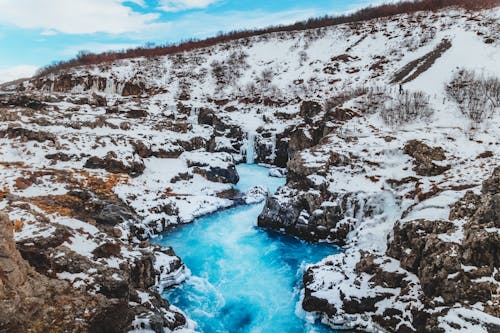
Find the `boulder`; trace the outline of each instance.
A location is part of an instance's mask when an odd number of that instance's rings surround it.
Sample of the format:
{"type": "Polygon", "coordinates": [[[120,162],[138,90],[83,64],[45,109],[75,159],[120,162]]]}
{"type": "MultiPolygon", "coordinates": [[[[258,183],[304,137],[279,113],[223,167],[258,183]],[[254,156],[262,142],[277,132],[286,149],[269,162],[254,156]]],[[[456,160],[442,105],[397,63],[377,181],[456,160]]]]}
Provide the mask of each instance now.
{"type": "Polygon", "coordinates": [[[89,158],[84,165],[85,168],[94,169],[103,169],[111,173],[124,173],[128,174],[132,177],[136,177],[141,175],[146,167],[142,161],[143,160],[135,160],[127,163],[127,164],[120,160],[115,159],[108,156],[102,158],[93,156],[89,158]]]}
{"type": "Polygon", "coordinates": [[[225,168],[217,167],[194,167],[192,172],[202,176],[208,180],[215,182],[228,183],[236,184],[239,180],[239,176],[236,169],[234,165],[225,168]]]}
{"type": "Polygon", "coordinates": [[[431,147],[417,140],[409,140],[405,145],[403,149],[404,152],[414,158],[414,170],[418,175],[423,176],[435,176],[443,174],[446,171],[450,169],[450,165],[439,165],[434,163],[433,161],[444,161],[446,157],[444,149],[440,147],[431,147]]]}
{"type": "Polygon", "coordinates": [[[56,143],[57,140],[54,134],[42,131],[35,131],[27,129],[20,127],[9,127],[6,129],[0,131],[0,137],[7,137],[11,139],[18,138],[22,141],[36,141],[42,143],[46,141],[50,141],[56,143]]]}

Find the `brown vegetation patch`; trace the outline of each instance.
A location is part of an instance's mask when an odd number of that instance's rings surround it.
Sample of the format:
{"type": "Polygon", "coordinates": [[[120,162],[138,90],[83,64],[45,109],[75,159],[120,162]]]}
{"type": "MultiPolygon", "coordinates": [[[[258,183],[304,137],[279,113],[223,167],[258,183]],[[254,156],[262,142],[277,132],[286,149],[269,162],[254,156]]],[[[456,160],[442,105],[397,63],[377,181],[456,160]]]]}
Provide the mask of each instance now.
{"type": "Polygon", "coordinates": [[[76,185],[80,189],[84,189],[89,190],[101,196],[108,198],[115,197],[113,190],[114,187],[120,184],[127,184],[130,177],[124,174],[109,174],[104,177],[98,175],[92,174],[87,171],[78,171],[78,177],[72,178],[72,183],[76,185]]]}
{"type": "Polygon", "coordinates": [[[0,189],[0,200],[3,200],[10,192],[10,190],[8,189],[0,189]]]}
{"type": "Polygon", "coordinates": [[[13,221],[13,223],[14,231],[17,232],[23,231],[22,230],[24,226],[24,221],[20,219],[13,221]]]}
{"type": "Polygon", "coordinates": [[[189,194],[180,194],[173,192],[173,189],[169,187],[167,187],[165,191],[163,193],[161,197],[162,199],[170,197],[181,197],[192,196],[189,194]]]}
{"type": "Polygon", "coordinates": [[[58,214],[62,216],[71,217],[75,217],[74,210],[70,207],[78,207],[82,205],[82,201],[80,198],[70,195],[60,195],[54,196],[54,195],[35,197],[31,199],[31,203],[35,205],[48,214],[58,214]]]}

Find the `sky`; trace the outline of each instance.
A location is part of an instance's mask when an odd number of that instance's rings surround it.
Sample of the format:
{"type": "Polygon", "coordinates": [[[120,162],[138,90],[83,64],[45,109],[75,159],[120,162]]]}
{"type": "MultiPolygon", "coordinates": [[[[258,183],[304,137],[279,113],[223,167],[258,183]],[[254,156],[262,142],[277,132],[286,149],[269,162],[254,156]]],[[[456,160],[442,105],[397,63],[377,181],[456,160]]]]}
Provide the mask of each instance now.
{"type": "Polygon", "coordinates": [[[382,0],[179,0],[0,0],[0,83],[33,75],[37,68],[50,64],[55,61],[71,59],[80,51],[99,52],[131,48],[153,43],[157,45],[176,42],[191,38],[201,38],[214,35],[221,31],[230,31],[249,28],[262,28],[270,25],[287,24],[312,17],[338,14],[355,10],[369,5],[382,3],[382,0]]]}

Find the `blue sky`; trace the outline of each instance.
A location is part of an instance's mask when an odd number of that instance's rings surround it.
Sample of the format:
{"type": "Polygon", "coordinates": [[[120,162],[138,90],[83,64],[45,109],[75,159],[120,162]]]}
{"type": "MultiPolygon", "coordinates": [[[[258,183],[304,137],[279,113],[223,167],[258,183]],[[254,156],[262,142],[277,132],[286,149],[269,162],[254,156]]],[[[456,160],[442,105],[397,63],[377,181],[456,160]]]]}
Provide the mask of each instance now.
{"type": "Polygon", "coordinates": [[[37,67],[49,64],[56,60],[64,60],[72,57],[80,50],[95,52],[139,46],[149,42],[160,44],[178,41],[189,38],[202,38],[223,31],[263,27],[270,25],[291,23],[295,21],[328,14],[335,14],[382,2],[381,0],[237,0],[47,0],[0,0],[0,82],[31,74],[37,67]]]}

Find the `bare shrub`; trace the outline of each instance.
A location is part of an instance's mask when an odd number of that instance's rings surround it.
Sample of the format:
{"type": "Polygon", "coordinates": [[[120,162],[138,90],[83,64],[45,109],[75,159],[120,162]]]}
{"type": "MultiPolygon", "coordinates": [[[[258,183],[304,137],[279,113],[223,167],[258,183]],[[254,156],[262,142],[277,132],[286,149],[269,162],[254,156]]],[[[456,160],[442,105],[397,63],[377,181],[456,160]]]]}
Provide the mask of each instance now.
{"type": "Polygon", "coordinates": [[[218,85],[219,84],[225,84],[226,80],[225,81],[226,72],[224,64],[219,61],[215,60],[210,64],[211,68],[211,73],[218,85]]]}
{"type": "Polygon", "coordinates": [[[370,114],[374,114],[381,111],[385,105],[391,98],[390,94],[388,92],[386,87],[380,86],[375,86],[369,88],[367,93],[363,97],[360,102],[361,105],[365,113],[370,114]]]}
{"type": "Polygon", "coordinates": [[[259,81],[260,81],[263,86],[269,86],[272,82],[274,78],[274,73],[273,69],[269,68],[265,68],[261,73],[259,81]]]}
{"type": "Polygon", "coordinates": [[[298,55],[299,55],[299,63],[301,66],[305,64],[308,60],[309,59],[308,55],[306,51],[302,50],[303,51],[300,51],[298,55]]]}
{"type": "Polygon", "coordinates": [[[249,56],[245,52],[239,51],[235,51],[230,54],[227,59],[223,61],[219,61],[215,60],[211,63],[211,73],[215,80],[219,91],[223,90],[226,86],[231,85],[235,85],[236,81],[242,76],[244,70],[248,69],[249,66],[246,60],[249,56]]]}
{"type": "Polygon", "coordinates": [[[238,72],[245,69],[249,68],[249,66],[247,62],[247,58],[250,56],[248,54],[242,51],[235,51],[230,54],[230,55],[227,60],[228,65],[232,68],[238,70],[238,72]]]}
{"type": "Polygon", "coordinates": [[[492,115],[496,108],[500,107],[500,80],[496,77],[492,76],[488,77],[466,69],[462,69],[455,73],[451,80],[446,86],[446,92],[448,97],[457,104],[460,112],[476,124],[480,123],[492,115]]]}
{"type": "Polygon", "coordinates": [[[356,98],[366,94],[369,92],[369,89],[365,87],[349,88],[344,87],[339,90],[336,94],[330,97],[324,104],[324,110],[328,112],[340,106],[344,103],[354,98],[356,98]]]}
{"type": "Polygon", "coordinates": [[[172,70],[177,71],[175,70],[180,70],[185,65],[187,61],[183,53],[176,53],[178,54],[174,54],[170,59],[172,63],[172,70]]]}
{"type": "Polygon", "coordinates": [[[406,124],[418,120],[427,120],[432,116],[433,112],[429,105],[429,96],[423,92],[418,91],[414,92],[407,92],[396,97],[388,100],[380,111],[380,115],[385,123],[391,126],[406,124]]]}
{"type": "Polygon", "coordinates": [[[244,94],[251,96],[254,96],[258,94],[259,92],[259,90],[257,86],[254,82],[248,82],[242,90],[244,94]]]}

